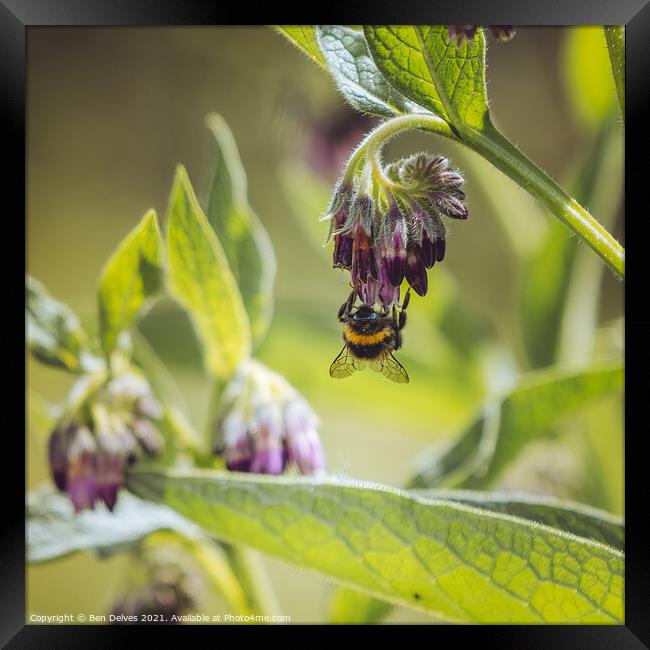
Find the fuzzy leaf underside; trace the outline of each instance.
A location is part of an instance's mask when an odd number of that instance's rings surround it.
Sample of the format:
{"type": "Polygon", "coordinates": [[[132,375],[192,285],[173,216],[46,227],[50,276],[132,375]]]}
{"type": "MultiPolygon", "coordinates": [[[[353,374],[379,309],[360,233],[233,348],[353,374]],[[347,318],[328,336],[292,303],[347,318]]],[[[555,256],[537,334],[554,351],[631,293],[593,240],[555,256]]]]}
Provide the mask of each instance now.
{"type": "Polygon", "coordinates": [[[181,516],[169,507],[145,501],[123,491],[112,513],[101,504],[95,509],[76,514],[68,497],[49,488],[44,488],[28,494],[27,521],[27,558],[30,563],[37,563],[60,558],[79,551],[93,551],[104,558],[136,544],[150,534],[159,530],[173,530],[190,537],[200,535],[200,528],[181,516]]]}
{"type": "Polygon", "coordinates": [[[428,112],[424,109],[408,99],[389,84],[372,59],[366,40],[361,32],[339,25],[317,27],[317,38],[329,69],[340,91],[348,102],[359,111],[384,117],[392,117],[403,113],[428,112]]]}
{"type": "Polygon", "coordinates": [[[83,372],[92,359],[87,347],[87,336],[81,325],[77,316],[67,305],[55,299],[41,282],[30,276],[26,276],[25,296],[26,324],[26,343],[34,357],[45,364],[75,372],[83,372]]]}

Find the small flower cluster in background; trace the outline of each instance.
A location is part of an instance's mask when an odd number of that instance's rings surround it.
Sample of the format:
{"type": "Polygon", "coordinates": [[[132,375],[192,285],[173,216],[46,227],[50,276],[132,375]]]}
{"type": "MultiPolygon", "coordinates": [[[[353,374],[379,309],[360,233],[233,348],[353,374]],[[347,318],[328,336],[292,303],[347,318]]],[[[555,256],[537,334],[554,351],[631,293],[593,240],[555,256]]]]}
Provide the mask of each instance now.
{"type": "Polygon", "coordinates": [[[175,548],[162,545],[156,548],[140,551],[136,557],[137,565],[134,569],[138,578],[114,603],[110,611],[116,624],[146,622],[147,617],[153,617],[151,622],[166,624],[175,624],[174,616],[179,617],[196,610],[198,606],[197,597],[204,588],[204,581],[198,569],[183,556],[179,556],[175,548]]]}
{"type": "Polygon", "coordinates": [[[123,484],[126,467],[134,463],[140,448],[147,456],[156,457],[161,453],[164,441],[153,421],[162,416],[162,408],[154,398],[148,382],[140,376],[129,372],[115,377],[102,386],[80,405],[73,415],[64,415],[50,435],[48,445],[50,469],[54,483],[60,491],[67,493],[77,512],[86,509],[94,509],[96,502],[103,502],[111,511],[114,507],[119,489],[123,484]]]}
{"type": "MultiPolygon", "coordinates": [[[[456,47],[460,47],[465,40],[472,41],[475,36],[479,25],[450,25],[448,29],[449,38],[454,43],[456,47]]],[[[512,39],[515,35],[515,31],[514,26],[510,25],[498,26],[500,25],[489,25],[488,27],[495,38],[502,42],[506,42],[512,39]]]]}
{"type": "Polygon", "coordinates": [[[317,416],[303,397],[282,377],[257,361],[251,359],[242,364],[225,389],[221,402],[221,413],[218,423],[216,453],[223,453],[227,469],[234,471],[280,475],[290,464],[303,474],[317,474],[325,469],[326,459],[321,440],[317,430],[319,422],[317,416]]]}
{"type": "Polygon", "coordinates": [[[376,185],[364,179],[364,174],[350,182],[345,175],[337,184],[326,217],[331,220],[330,235],[334,239],[333,267],[350,271],[352,284],[357,294],[364,303],[371,305],[378,301],[387,306],[399,301],[401,284],[404,277],[417,294],[424,297],[428,288],[427,270],[444,259],[446,248],[446,232],[442,217],[465,220],[469,214],[464,203],[463,178],[459,171],[451,168],[448,160],[442,156],[419,152],[381,169],[384,180],[376,185]]]}

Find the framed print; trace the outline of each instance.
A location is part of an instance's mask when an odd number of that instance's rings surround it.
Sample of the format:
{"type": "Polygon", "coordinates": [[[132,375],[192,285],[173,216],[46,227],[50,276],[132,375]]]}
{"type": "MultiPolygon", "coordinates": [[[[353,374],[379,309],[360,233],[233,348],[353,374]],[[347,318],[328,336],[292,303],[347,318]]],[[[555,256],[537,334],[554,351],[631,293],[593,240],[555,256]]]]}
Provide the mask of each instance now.
{"type": "Polygon", "coordinates": [[[383,4],[363,13],[350,10],[331,25],[262,12],[256,26],[199,3],[4,2],[0,5],[8,153],[16,179],[5,188],[25,214],[25,447],[25,502],[9,485],[3,601],[3,642],[9,647],[89,647],[162,626],[181,635],[229,627],[248,634],[262,624],[291,635],[295,626],[437,626],[433,633],[483,643],[486,628],[499,647],[641,648],[648,644],[648,564],[638,523],[644,518],[641,428],[630,425],[641,384],[624,379],[646,355],[624,353],[643,323],[625,297],[626,245],[638,246],[643,236],[626,237],[626,214],[640,195],[646,100],[649,9],[642,2],[578,3],[560,8],[465,2],[454,8],[416,4],[409,15],[383,4]]]}

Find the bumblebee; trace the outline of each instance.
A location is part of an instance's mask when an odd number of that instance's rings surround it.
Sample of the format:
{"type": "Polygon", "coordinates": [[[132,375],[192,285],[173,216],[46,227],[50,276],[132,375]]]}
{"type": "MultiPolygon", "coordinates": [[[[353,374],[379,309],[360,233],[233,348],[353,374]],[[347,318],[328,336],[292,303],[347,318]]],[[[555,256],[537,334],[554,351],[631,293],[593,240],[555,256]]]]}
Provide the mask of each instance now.
{"type": "Polygon", "coordinates": [[[345,378],[357,371],[369,367],[390,380],[399,383],[409,383],[409,377],[405,369],[395,358],[392,353],[402,347],[401,331],[406,323],[406,311],[410,298],[410,287],[399,310],[394,304],[389,314],[384,306],[378,314],[371,305],[363,304],[355,308],[356,291],[351,293],[348,299],[340,308],[338,318],[344,324],[343,333],[344,347],[330,366],[330,375],[335,378],[345,378]]]}

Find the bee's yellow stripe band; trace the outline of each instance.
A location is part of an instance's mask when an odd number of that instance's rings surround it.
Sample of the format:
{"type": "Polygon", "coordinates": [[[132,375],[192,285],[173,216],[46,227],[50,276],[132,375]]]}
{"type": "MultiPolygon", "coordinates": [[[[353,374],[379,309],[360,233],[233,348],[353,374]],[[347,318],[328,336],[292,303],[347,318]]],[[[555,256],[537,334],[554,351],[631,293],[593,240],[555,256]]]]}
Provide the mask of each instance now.
{"type": "Polygon", "coordinates": [[[390,336],[391,336],[391,328],[384,328],[373,334],[361,334],[354,331],[349,325],[345,325],[344,330],[344,334],[346,341],[356,345],[374,345],[380,343],[390,336]]]}

